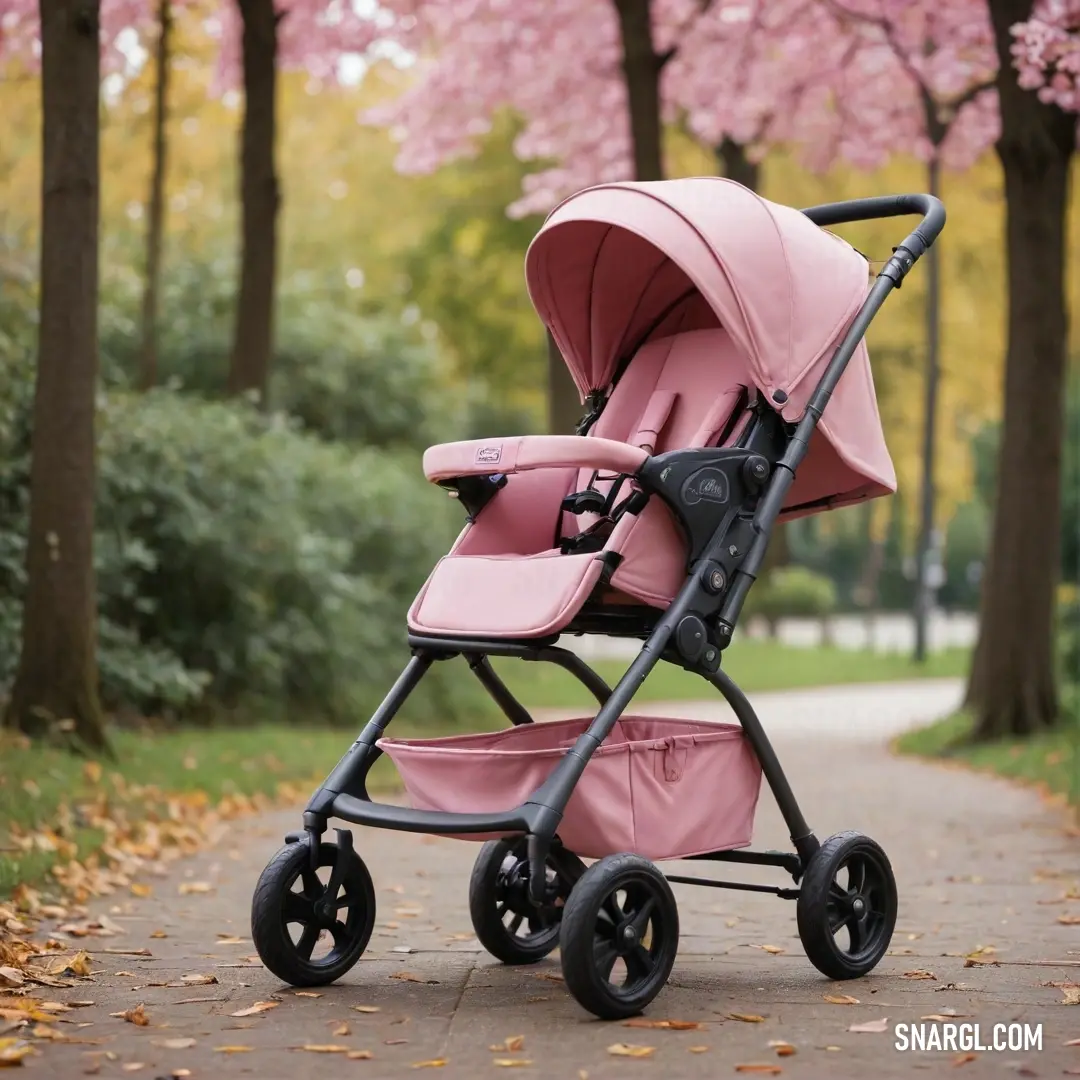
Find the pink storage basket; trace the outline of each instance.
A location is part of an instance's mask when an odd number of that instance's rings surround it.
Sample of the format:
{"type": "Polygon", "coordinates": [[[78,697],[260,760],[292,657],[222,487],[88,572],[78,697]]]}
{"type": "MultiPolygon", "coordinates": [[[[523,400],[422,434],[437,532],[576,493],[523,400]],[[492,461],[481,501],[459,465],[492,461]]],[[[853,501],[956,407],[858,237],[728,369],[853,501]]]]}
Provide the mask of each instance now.
{"type": "MultiPolygon", "coordinates": [[[[760,788],[761,769],[739,726],[668,718],[623,716],[591,758],[570,799],[558,833],[566,847],[582,857],[595,858],[618,852],[635,852],[655,861],[747,846],[751,841],[754,816],[760,788]]],[[[417,809],[477,813],[508,810],[523,803],[549,775],[559,759],[591,722],[588,718],[524,725],[491,733],[456,736],[430,740],[381,739],[377,743],[396,764],[413,807],[417,809]]],[[[487,837],[474,835],[461,838],[479,840],[487,837]]]]}

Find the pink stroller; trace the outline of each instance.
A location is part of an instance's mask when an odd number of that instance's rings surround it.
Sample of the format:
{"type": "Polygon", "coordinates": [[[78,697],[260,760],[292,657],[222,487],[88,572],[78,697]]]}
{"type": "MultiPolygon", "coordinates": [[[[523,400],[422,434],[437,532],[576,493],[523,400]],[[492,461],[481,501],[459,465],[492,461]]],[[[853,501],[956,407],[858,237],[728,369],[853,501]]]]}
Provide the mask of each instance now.
{"type": "Polygon", "coordinates": [[[508,964],[533,963],[560,946],[565,983],[582,1006],[601,1018],[626,1018],[647,1006],[668,981],[680,933],[670,881],[765,892],[796,901],[798,932],[811,963],[833,980],[859,977],[876,966],[889,945],[898,907],[890,861],[874,840],[849,831],[820,843],[809,829],[752,706],[719,666],[776,521],[891,493],[896,481],[883,438],[863,335],[880,306],[938,235],[946,218],[941,202],[925,194],[873,198],[797,210],[774,204],[725,179],[699,178],[663,182],[607,184],[578,193],[555,209],[529,248],[525,269],[533,304],[558,343],[588,410],[575,435],[485,439],[430,447],[424,456],[425,474],[461,500],[468,522],[450,552],[436,566],[408,613],[410,661],[374,716],[307,806],[303,823],[263,871],[252,904],[253,941],[269,970],[292,986],[331,983],[352,967],[368,945],[376,913],[372,880],[346,829],[324,842],[330,816],[363,825],[484,840],[471,878],[470,911],[479,941],[508,964]],[[384,739],[384,729],[433,662],[462,656],[514,726],[498,733],[428,740],[384,739]],[[595,718],[536,724],[488,663],[490,655],[556,663],[576,675],[600,703],[595,718]],[[739,725],[624,715],[637,689],[661,660],[703,675],[731,705],[739,725]],[[866,258],[821,226],[909,214],[924,215],[869,287],[866,258]],[[613,689],[557,639],[582,632],[642,639],[642,649],[613,689]],[[769,865],[790,873],[797,889],[662,874],[653,861],[676,858],[769,865]],[[749,846],[762,772],[785,818],[795,850],[753,852],[749,846]],[[371,802],[365,777],[384,750],[399,766],[411,806],[371,802]]]}

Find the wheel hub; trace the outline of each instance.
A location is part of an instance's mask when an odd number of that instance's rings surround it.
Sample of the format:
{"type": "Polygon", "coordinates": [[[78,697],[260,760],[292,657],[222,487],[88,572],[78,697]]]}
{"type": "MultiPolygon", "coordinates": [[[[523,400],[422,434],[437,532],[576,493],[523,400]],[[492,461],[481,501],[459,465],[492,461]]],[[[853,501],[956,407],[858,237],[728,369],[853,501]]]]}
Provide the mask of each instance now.
{"type": "Polygon", "coordinates": [[[617,930],[615,936],[615,946],[616,950],[619,955],[624,955],[632,951],[639,944],[639,936],[633,925],[627,922],[621,925],[617,930]]]}
{"type": "Polygon", "coordinates": [[[851,909],[854,915],[861,918],[866,913],[866,904],[864,900],[861,896],[857,895],[851,900],[851,909]]]}

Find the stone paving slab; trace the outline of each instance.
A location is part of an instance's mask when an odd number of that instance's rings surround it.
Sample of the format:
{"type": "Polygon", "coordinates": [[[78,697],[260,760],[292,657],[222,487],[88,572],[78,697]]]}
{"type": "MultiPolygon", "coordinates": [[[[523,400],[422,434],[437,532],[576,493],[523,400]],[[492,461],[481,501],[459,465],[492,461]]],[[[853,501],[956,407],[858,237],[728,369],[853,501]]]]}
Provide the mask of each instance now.
{"type": "MultiPolygon", "coordinates": [[[[238,826],[219,848],[177,865],[146,897],[101,906],[126,931],[122,937],[94,940],[91,949],[150,947],[152,958],[99,953],[95,982],[50,996],[95,1001],[72,1017],[91,1026],[63,1030],[101,1045],[47,1045],[25,1073],[60,1080],[84,1076],[156,1078],[187,1068],[195,1078],[393,1077],[414,1074],[415,1063],[442,1059],[432,1075],[459,1078],[520,1074],[556,1078],[736,1076],[737,1064],[772,1064],[786,1077],[1059,1076],[1080,1068],[1080,1048],[1062,1044],[1080,1036],[1080,1007],[1063,1006],[1061,984],[1079,976],[1080,927],[1060,924],[1058,916],[1080,912],[1080,902],[1051,903],[1080,878],[1080,847],[1036,795],[999,780],[889,756],[884,739],[903,727],[950,710],[960,690],[955,682],[763,695],[756,702],[817,835],[857,827],[882,843],[894,863],[902,904],[892,952],[868,978],[832,984],[810,967],[795,933],[794,904],[765,896],[675,885],[683,933],[672,979],[646,1015],[702,1023],[696,1031],[647,1030],[594,1021],[578,1007],[561,983],[557,956],[531,968],[506,968],[485,954],[471,935],[466,886],[476,845],[356,828],[355,845],[372,870],[380,908],[369,952],[344,980],[313,997],[297,995],[252,961],[248,918],[251,890],[263,865],[300,818],[297,811],[238,826]],[[996,1023],[1042,1023],[1043,1052],[985,1053],[957,1065],[957,1053],[900,1053],[893,1048],[892,1025],[950,1011],[988,1031],[996,1023]],[[370,1061],[291,1050],[293,1046],[330,1043],[372,1051],[370,1061]],[[607,1047],[622,1042],[655,1047],[651,1058],[636,1060],[610,1055],[607,1047]],[[152,986],[195,973],[214,974],[217,984],[177,988],[152,986]],[[151,1025],[141,1028],[108,1015],[143,1003],[151,1025]],[[229,1014],[267,999],[281,1002],[273,1011],[242,1019],[229,1014]],[[965,956],[980,946],[1001,966],[965,967],[965,956]],[[487,1049],[513,1035],[524,1035],[524,1050],[501,1054],[487,1049]],[[887,1019],[889,1032],[851,1033],[850,1025],[887,1019]],[[169,1050],[160,1043],[185,1036],[197,1040],[190,1049],[169,1050]],[[183,883],[206,882],[213,891],[181,896],[183,883]],[[533,1062],[514,1070],[492,1064],[497,1056],[533,1062]],[[770,1040],[794,1044],[795,1056],[778,1058],[770,1040]],[[826,995],[851,994],[858,1005],[829,1004],[826,995]],[[760,1024],[729,1019],[731,1013],[761,1016],[760,1024]],[[249,1052],[221,1053],[221,1046],[250,1046],[249,1052]],[[918,969],[933,973],[930,979],[903,978],[918,969]],[[243,937],[239,944],[222,944],[219,934],[243,937]]],[[[783,823],[766,790],[759,807],[756,847],[786,847],[783,823]]],[[[738,868],[743,879],[786,884],[765,868],[738,868]]],[[[723,718],[714,706],[678,707],[678,713],[723,718]]],[[[664,864],[676,873],[709,874],[697,864],[664,864]]]]}

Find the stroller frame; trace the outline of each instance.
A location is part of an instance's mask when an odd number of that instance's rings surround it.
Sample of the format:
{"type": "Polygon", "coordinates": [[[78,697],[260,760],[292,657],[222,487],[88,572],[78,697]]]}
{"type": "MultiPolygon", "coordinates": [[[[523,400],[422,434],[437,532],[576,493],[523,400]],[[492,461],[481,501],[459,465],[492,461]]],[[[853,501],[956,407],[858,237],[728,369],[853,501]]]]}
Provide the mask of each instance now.
{"type": "MultiPolygon", "coordinates": [[[[940,233],[946,219],[943,205],[932,196],[915,194],[861,199],[812,207],[802,212],[819,226],[913,214],[923,219],[886,261],[792,431],[769,406],[760,408],[739,446],[680,450],[649,457],[634,478],[641,489],[635,499],[662,498],[682,525],[690,544],[687,579],[667,610],[634,607],[619,613],[583,610],[562,633],[596,632],[644,639],[641,650],[613,688],[575,654],[555,645],[558,637],[505,640],[408,634],[411,659],[360,735],[306,805],[302,832],[289,833],[288,844],[306,842],[312,872],[320,865],[321,840],[331,817],[373,827],[428,834],[500,834],[525,837],[528,867],[527,896],[537,908],[544,900],[547,866],[554,863],[572,882],[581,877],[585,866],[563,849],[556,836],[564,810],[594,751],[604,742],[646,678],[662,659],[700,674],[727,700],[741,725],[786,823],[794,851],[724,850],[693,856],[699,860],[771,866],[786,871],[798,887],[821,844],[806,820],[769,739],[748,698],[720,667],[721,653],[730,641],[746,596],[761,567],[771,533],[818,422],[849,361],[882,304],[940,233]],[[514,726],[533,720],[491,667],[490,655],[553,663],[576,676],[600,705],[590,725],[526,802],[500,813],[448,813],[377,803],[367,794],[366,777],[382,751],[374,744],[433,663],[461,656],[514,726]],[[726,505],[683,497],[688,481],[705,466],[726,476],[732,494],[726,505]]],[[[669,882],[769,893],[785,899],[798,899],[800,889],[672,875],[669,882]]],[[[351,833],[338,829],[339,845],[351,851],[351,833]]],[[[475,512],[463,484],[461,495],[469,513],[475,512]]],[[[330,880],[336,894],[337,864],[330,880]]]]}

